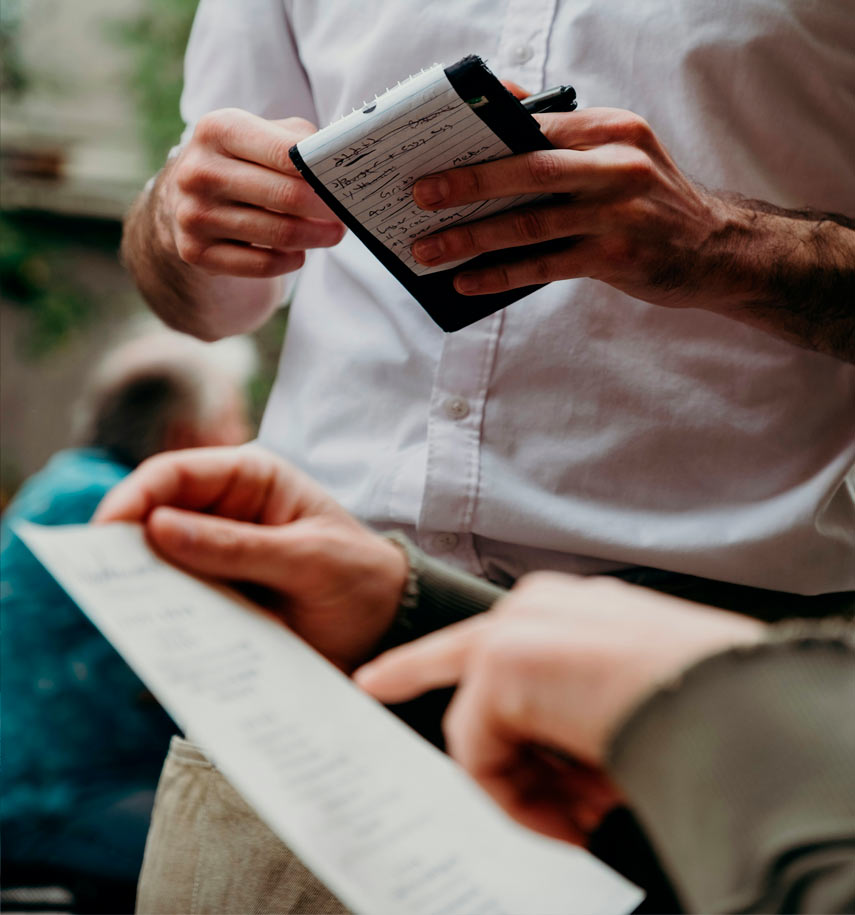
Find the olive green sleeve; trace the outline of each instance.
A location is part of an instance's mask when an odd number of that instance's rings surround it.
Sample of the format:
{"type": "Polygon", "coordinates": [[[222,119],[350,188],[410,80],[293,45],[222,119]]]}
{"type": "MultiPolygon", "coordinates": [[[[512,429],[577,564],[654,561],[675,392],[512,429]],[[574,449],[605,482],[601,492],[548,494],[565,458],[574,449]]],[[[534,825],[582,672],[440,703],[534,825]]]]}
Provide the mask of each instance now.
{"type": "Polygon", "coordinates": [[[415,639],[489,609],[506,591],[489,582],[456,569],[447,564],[428,556],[416,547],[403,535],[394,532],[384,535],[406,552],[409,563],[409,577],[395,622],[383,640],[380,650],[385,650],[415,639]]]}
{"type": "Polygon", "coordinates": [[[770,627],[770,640],[750,648],[735,649],[707,658],[641,703],[613,737],[607,767],[625,793],[689,911],[704,912],[855,912],[855,630],[850,624],[834,621],[803,623],[770,627]]]}

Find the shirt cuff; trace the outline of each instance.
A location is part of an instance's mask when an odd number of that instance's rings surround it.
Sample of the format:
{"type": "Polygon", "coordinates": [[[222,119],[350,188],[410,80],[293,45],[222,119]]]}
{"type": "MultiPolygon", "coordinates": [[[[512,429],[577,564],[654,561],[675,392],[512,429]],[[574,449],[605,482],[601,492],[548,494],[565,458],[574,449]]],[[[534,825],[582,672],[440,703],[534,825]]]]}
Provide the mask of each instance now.
{"type": "Polygon", "coordinates": [[[489,609],[506,592],[498,586],[461,571],[428,556],[416,547],[409,539],[399,532],[391,532],[383,535],[405,551],[409,564],[409,573],[396,618],[383,640],[379,650],[383,651],[410,641],[489,609]]]}
{"type": "Polygon", "coordinates": [[[855,721],[855,628],[841,621],[800,621],[770,627],[768,641],[715,654],[690,667],[679,679],[648,697],[625,721],[612,740],[606,764],[628,798],[689,910],[709,912],[801,911],[845,911],[855,897],[855,721]]]}

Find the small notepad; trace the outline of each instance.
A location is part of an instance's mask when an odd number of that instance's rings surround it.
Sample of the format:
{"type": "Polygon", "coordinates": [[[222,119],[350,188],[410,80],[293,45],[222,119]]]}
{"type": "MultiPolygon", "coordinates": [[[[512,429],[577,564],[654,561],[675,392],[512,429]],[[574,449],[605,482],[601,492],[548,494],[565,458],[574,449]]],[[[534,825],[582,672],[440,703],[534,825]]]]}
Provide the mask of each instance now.
{"type": "Polygon", "coordinates": [[[416,239],[461,222],[470,221],[536,199],[537,195],[493,199],[450,210],[426,211],[415,205],[411,189],[418,177],[459,166],[511,156],[512,151],[477,114],[477,109],[459,97],[439,63],[395,87],[367,106],[297,144],[304,162],[350,215],[418,276],[452,268],[463,261],[430,267],[419,264],[410,254],[410,247],[416,239]]]}
{"type": "MultiPolygon", "coordinates": [[[[291,150],[293,162],[326,203],[401,282],[445,331],[456,330],[485,316],[538,288],[529,287],[495,295],[468,297],[458,294],[453,286],[454,269],[460,262],[433,267],[422,266],[411,256],[411,244],[419,238],[460,223],[476,220],[540,198],[541,194],[492,199],[457,208],[432,211],[419,209],[412,196],[412,187],[419,178],[448,169],[490,161],[522,152],[551,147],[531,114],[507,91],[479,58],[471,56],[448,68],[438,64],[409,78],[333,124],[304,139],[291,150]]],[[[469,263],[479,266],[501,258],[502,253],[477,257],[469,263]]]]}

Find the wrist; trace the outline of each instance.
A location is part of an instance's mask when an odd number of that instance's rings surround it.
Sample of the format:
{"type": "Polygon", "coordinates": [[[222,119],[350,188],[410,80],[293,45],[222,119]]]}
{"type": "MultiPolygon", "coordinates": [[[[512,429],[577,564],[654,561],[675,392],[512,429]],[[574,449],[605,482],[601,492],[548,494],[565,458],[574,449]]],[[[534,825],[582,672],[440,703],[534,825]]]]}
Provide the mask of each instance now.
{"type": "Polygon", "coordinates": [[[686,628],[681,636],[662,640],[648,651],[635,653],[635,663],[627,665],[630,669],[620,679],[606,727],[600,732],[597,750],[597,762],[602,763],[607,759],[610,747],[627,722],[657,694],[677,688],[686,673],[708,658],[730,650],[745,649],[763,642],[767,636],[768,626],[754,619],[734,614],[712,611],[705,613],[706,626],[698,616],[701,625],[686,628]]]}
{"type": "Polygon", "coordinates": [[[697,254],[696,296],[688,304],[719,314],[728,315],[743,305],[746,298],[756,290],[759,270],[764,260],[762,252],[768,245],[769,227],[759,218],[762,214],[754,213],[743,208],[726,196],[707,192],[710,220],[709,231],[697,254]]]}
{"type": "Polygon", "coordinates": [[[167,256],[176,261],[180,259],[175,241],[169,201],[170,193],[170,174],[172,170],[173,163],[168,161],[155,178],[149,190],[148,210],[150,219],[150,229],[157,247],[161,256],[167,256]]]}

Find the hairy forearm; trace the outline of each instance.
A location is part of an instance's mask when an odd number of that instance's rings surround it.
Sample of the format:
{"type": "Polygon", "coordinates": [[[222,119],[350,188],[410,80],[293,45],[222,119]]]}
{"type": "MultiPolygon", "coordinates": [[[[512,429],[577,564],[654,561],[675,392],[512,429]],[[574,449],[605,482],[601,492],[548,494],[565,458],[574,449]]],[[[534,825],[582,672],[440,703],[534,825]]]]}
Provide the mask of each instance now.
{"type": "Polygon", "coordinates": [[[152,187],[142,192],[132,206],[125,219],[121,250],[122,260],[132,275],[141,293],[154,312],[171,328],[208,340],[251,330],[261,325],[280,301],[282,284],[279,278],[250,278],[213,275],[185,262],[179,257],[158,203],[164,179],[171,164],[167,164],[152,187]]]}
{"type": "Polygon", "coordinates": [[[751,200],[728,194],[718,195],[728,211],[725,226],[708,243],[709,263],[705,273],[714,289],[724,277],[725,289],[705,304],[708,309],[776,335],[802,347],[855,363],[855,221],[839,214],[785,210],[762,201],[751,200]]]}

